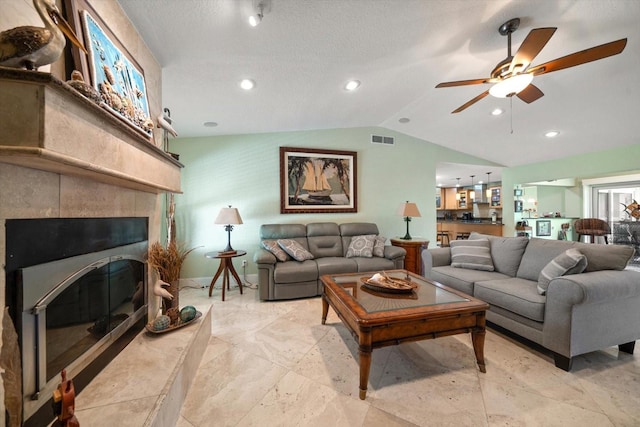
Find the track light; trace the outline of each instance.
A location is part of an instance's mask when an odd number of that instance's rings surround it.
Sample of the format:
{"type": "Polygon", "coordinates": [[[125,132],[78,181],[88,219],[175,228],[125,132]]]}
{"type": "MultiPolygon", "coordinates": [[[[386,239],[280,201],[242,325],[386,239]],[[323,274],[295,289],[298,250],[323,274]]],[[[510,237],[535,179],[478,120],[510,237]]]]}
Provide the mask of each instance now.
{"type": "Polygon", "coordinates": [[[264,14],[264,5],[261,1],[257,7],[258,9],[258,13],[254,15],[251,15],[248,20],[249,24],[253,27],[255,27],[260,24],[263,18],[264,14]]]}

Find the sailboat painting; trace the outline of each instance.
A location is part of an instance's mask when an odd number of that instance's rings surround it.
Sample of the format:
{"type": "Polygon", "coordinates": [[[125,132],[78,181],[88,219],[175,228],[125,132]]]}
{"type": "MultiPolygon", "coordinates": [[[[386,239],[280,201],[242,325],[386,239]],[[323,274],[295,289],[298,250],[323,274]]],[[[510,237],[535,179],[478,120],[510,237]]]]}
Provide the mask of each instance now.
{"type": "Polygon", "coordinates": [[[357,212],[356,173],[357,153],[349,151],[326,150],[303,148],[280,147],[281,198],[281,213],[320,213],[357,212]]]}

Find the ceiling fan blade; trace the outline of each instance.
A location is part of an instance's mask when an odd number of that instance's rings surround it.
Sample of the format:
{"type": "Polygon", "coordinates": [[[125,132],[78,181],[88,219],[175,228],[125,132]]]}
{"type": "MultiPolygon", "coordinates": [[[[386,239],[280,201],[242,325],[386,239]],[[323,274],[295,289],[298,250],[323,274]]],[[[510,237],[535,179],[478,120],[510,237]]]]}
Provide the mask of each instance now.
{"type": "Polygon", "coordinates": [[[521,100],[527,103],[530,103],[534,101],[545,95],[539,88],[532,84],[529,84],[524,90],[520,91],[517,95],[521,100]]]}
{"type": "Polygon", "coordinates": [[[516,72],[523,72],[530,65],[533,60],[540,52],[551,38],[555,32],[557,28],[553,27],[547,28],[539,28],[531,30],[521,45],[511,62],[509,70],[510,74],[514,72],[514,67],[516,72]]]}
{"type": "Polygon", "coordinates": [[[456,110],[452,111],[452,114],[454,114],[462,111],[485,97],[489,94],[489,91],[487,90],[469,101],[458,108],[456,110]]]}
{"type": "Polygon", "coordinates": [[[477,84],[488,83],[490,79],[488,78],[483,78],[481,79],[465,80],[439,83],[439,84],[435,86],[436,88],[451,87],[459,86],[472,85],[477,84]]]}
{"type": "Polygon", "coordinates": [[[527,71],[536,75],[538,75],[560,70],[598,60],[621,53],[624,49],[627,42],[627,38],[608,43],[570,54],[566,56],[541,64],[531,68],[527,71]]]}

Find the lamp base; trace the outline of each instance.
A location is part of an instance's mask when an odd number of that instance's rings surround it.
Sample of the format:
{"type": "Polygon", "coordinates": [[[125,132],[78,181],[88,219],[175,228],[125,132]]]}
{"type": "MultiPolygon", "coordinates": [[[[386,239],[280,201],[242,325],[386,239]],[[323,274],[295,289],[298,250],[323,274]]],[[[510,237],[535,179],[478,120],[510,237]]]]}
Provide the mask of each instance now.
{"type": "Polygon", "coordinates": [[[400,239],[405,240],[412,240],[412,239],[409,233],[409,223],[411,220],[411,218],[409,217],[405,217],[406,225],[406,232],[405,236],[400,239]]]}
{"type": "Polygon", "coordinates": [[[226,248],[222,251],[219,251],[219,254],[229,254],[238,253],[231,247],[230,240],[230,234],[233,229],[232,225],[229,224],[225,226],[225,230],[227,231],[228,236],[228,240],[226,248]]]}

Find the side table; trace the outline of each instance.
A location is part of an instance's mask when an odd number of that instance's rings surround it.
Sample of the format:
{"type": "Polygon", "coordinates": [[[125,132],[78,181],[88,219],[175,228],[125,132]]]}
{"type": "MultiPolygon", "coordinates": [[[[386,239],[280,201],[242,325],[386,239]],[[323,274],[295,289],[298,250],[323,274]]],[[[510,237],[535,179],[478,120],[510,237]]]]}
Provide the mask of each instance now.
{"type": "Polygon", "coordinates": [[[239,285],[240,293],[243,294],[243,289],[242,282],[233,265],[233,258],[244,256],[247,252],[242,250],[238,250],[232,253],[216,252],[218,251],[205,253],[205,258],[216,259],[220,259],[220,265],[209,286],[209,297],[211,297],[215,282],[221,274],[223,274],[222,295],[222,301],[225,301],[225,286],[228,291],[230,287],[229,271],[239,285]]]}
{"type": "Polygon", "coordinates": [[[406,240],[398,238],[394,238],[390,239],[392,246],[402,247],[406,250],[406,254],[404,262],[404,269],[405,269],[421,276],[423,276],[423,265],[421,252],[428,247],[429,242],[430,241],[418,238],[414,238],[410,240],[406,240]]]}

